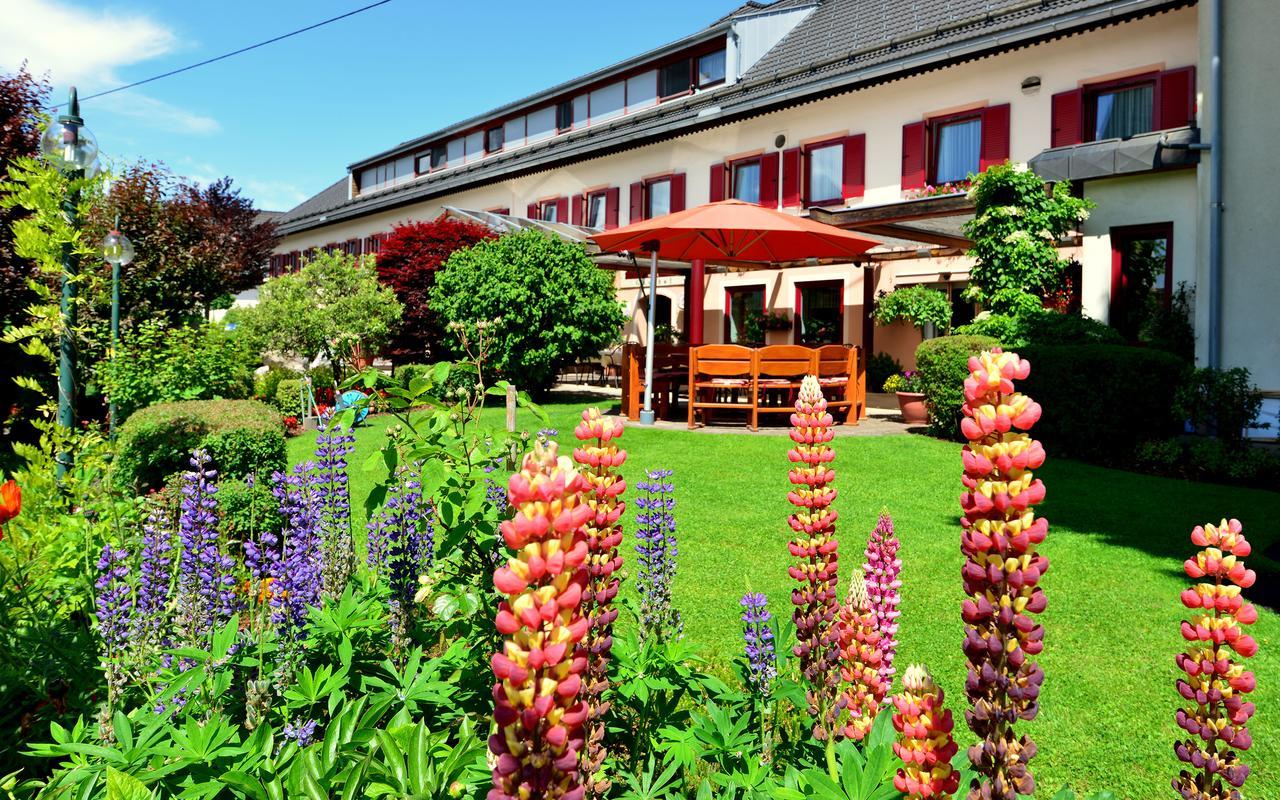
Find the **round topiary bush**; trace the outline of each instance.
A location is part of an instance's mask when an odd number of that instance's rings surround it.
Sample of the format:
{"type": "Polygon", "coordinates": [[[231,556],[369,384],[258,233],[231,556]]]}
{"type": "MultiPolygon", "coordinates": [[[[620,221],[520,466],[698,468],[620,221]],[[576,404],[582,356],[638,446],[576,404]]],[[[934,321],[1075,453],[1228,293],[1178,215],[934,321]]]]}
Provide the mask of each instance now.
{"type": "Polygon", "coordinates": [[[969,377],[968,358],[999,345],[999,341],[991,337],[974,335],[953,335],[926,340],[920,344],[916,352],[916,362],[928,410],[930,432],[936,436],[954,439],[959,436],[960,410],[964,400],[963,387],[965,379],[969,377]]]}
{"type": "Polygon", "coordinates": [[[199,447],[207,450],[216,469],[226,478],[240,478],[255,473],[264,480],[275,470],[283,471],[286,467],[286,448],[283,428],[278,410],[260,402],[248,400],[209,400],[157,404],[136,412],[120,429],[117,452],[112,467],[112,479],[116,486],[139,493],[163,486],[167,476],[187,468],[191,452],[199,447]]]}

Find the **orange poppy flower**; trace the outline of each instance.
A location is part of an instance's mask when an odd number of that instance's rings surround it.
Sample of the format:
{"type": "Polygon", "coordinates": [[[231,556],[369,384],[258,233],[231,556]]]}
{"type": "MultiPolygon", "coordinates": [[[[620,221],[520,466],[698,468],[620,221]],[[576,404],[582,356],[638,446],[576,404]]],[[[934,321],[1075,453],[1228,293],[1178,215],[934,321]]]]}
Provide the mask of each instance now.
{"type": "Polygon", "coordinates": [[[15,481],[11,479],[0,486],[0,526],[5,524],[20,514],[21,506],[21,490],[15,481]]]}

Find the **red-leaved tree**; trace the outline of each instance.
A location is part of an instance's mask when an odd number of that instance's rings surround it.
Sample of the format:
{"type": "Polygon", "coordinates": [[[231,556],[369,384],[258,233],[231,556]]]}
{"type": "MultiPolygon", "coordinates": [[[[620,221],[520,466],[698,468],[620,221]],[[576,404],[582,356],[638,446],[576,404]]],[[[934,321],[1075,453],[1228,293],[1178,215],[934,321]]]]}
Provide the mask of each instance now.
{"type": "Polygon", "coordinates": [[[401,332],[390,348],[390,354],[399,361],[431,357],[443,337],[437,317],[429,308],[428,301],[436,272],[453,252],[494,236],[494,232],[484,226],[441,216],[435,220],[412,222],[396,225],[389,236],[383,240],[376,262],[379,280],[394,291],[404,307],[401,332]]]}

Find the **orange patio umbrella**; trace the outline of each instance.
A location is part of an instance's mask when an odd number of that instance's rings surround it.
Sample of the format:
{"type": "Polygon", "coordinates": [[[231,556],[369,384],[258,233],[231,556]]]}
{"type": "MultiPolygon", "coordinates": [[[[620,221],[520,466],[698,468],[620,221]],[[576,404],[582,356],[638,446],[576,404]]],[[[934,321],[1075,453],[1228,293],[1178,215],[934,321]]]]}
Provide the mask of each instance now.
{"type": "Polygon", "coordinates": [[[724,200],[703,205],[590,236],[603,252],[626,252],[650,257],[649,306],[647,317],[648,332],[646,354],[644,407],[640,416],[643,424],[653,423],[652,387],[654,324],[658,258],[685,261],[700,260],[723,264],[772,264],[819,259],[853,259],[880,243],[850,232],[805,218],[738,200],[724,200]]]}

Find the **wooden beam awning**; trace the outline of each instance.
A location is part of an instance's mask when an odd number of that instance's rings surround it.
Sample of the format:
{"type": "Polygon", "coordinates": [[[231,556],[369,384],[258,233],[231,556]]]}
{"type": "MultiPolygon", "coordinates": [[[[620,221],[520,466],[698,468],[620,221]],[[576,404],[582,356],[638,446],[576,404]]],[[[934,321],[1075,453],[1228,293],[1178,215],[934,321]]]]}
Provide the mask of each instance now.
{"type": "Polygon", "coordinates": [[[816,221],[846,229],[865,233],[883,240],[882,245],[867,252],[866,257],[872,261],[884,261],[964,254],[972,244],[963,232],[963,225],[974,215],[974,204],[964,192],[903,200],[889,203],[836,210],[820,207],[808,208],[809,216],[816,221]]]}

